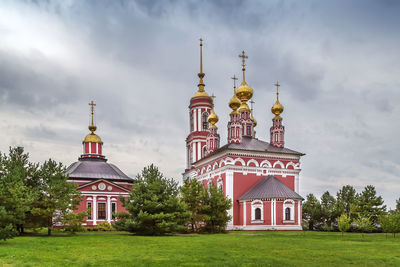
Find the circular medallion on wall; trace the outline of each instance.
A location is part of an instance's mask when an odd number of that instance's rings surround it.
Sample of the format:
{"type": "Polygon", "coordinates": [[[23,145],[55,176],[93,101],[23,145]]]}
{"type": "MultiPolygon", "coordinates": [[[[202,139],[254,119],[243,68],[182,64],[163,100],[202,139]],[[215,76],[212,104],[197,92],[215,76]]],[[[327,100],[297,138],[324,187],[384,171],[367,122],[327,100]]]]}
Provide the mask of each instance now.
{"type": "Polygon", "coordinates": [[[93,185],[92,188],[92,190],[96,190],[97,189],[96,185],[93,185]]]}
{"type": "Polygon", "coordinates": [[[105,190],[106,189],[106,185],[104,183],[100,183],[98,186],[99,190],[105,190]]]}
{"type": "Polygon", "coordinates": [[[108,186],[107,188],[109,192],[110,191],[113,189],[112,186],[108,186]]]}

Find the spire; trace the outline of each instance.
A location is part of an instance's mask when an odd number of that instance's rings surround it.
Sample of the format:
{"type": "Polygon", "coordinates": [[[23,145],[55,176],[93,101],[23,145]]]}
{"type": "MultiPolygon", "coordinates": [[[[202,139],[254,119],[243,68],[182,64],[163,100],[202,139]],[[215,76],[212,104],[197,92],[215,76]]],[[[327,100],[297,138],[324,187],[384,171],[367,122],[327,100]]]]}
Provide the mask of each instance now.
{"type": "Polygon", "coordinates": [[[91,101],[89,104],[90,107],[91,105],[91,123],[88,127],[92,134],[94,134],[94,130],[95,132],[97,128],[94,124],[94,106],[95,106],[97,105],[93,102],[95,101],[91,101]]]}
{"type": "Polygon", "coordinates": [[[247,57],[249,56],[245,55],[245,51],[243,49],[242,54],[239,55],[240,58],[242,58],[242,63],[243,79],[242,84],[243,84],[247,83],[245,81],[245,59],[249,58],[247,57]]]}
{"type": "Polygon", "coordinates": [[[229,102],[229,106],[233,111],[232,110],[231,114],[239,114],[237,110],[240,106],[241,105],[241,101],[237,98],[236,93],[236,80],[238,80],[238,79],[234,74],[234,76],[230,78],[233,79],[234,83],[233,89],[234,87],[234,92],[233,96],[229,102]]]}
{"type": "Polygon", "coordinates": [[[247,84],[245,80],[245,65],[246,67],[245,60],[249,57],[244,53],[246,52],[242,51],[241,55],[238,56],[242,59],[242,63],[243,79],[242,83],[236,91],[236,95],[239,99],[241,101],[241,105],[239,109],[239,111],[250,111],[250,110],[246,102],[253,96],[253,89],[249,86],[247,84]]]}
{"type": "Polygon", "coordinates": [[[215,97],[213,94],[211,97],[213,100],[212,105],[212,109],[211,113],[208,117],[208,121],[211,125],[210,128],[215,128],[216,130],[217,126],[215,124],[217,123],[219,119],[214,110],[214,101],[215,97]]]}
{"type": "Polygon", "coordinates": [[[280,114],[284,111],[284,107],[280,104],[279,99],[279,89],[280,85],[278,81],[274,84],[276,87],[276,92],[277,98],[275,104],[272,106],[271,111],[275,116],[274,119],[281,119],[280,114]]]}
{"type": "Polygon", "coordinates": [[[208,95],[205,91],[204,89],[205,85],[203,79],[205,75],[203,72],[203,66],[202,53],[203,41],[201,37],[200,40],[200,71],[198,74],[199,79],[198,90],[194,96],[195,97],[202,97],[200,96],[208,97],[208,95]]]}

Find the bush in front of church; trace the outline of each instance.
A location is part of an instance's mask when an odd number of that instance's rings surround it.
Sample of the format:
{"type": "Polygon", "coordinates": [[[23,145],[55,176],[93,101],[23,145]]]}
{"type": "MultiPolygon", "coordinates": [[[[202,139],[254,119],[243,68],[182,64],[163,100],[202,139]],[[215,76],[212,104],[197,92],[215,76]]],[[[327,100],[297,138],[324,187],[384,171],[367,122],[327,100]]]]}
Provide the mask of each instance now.
{"type": "Polygon", "coordinates": [[[128,231],[136,234],[151,235],[160,235],[170,233],[182,232],[186,230],[185,224],[188,220],[189,214],[186,209],[186,204],[182,202],[179,196],[179,191],[178,184],[171,179],[166,179],[154,164],[144,168],[141,174],[138,174],[133,183],[133,187],[127,199],[121,197],[120,199],[129,214],[125,214],[117,213],[118,220],[115,225],[115,229],[128,231]]]}

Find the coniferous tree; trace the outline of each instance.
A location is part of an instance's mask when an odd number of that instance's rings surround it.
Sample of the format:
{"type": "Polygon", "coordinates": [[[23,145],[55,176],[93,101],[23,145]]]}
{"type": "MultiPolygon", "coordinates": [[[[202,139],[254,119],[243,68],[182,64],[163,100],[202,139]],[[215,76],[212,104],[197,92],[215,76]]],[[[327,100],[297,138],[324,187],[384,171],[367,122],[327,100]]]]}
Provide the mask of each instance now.
{"type": "MultiPolygon", "coordinates": [[[[133,183],[133,187],[127,199],[120,198],[129,214],[124,216],[116,224],[116,228],[120,230],[126,230],[137,234],[154,235],[177,232],[185,230],[185,224],[188,220],[190,214],[186,210],[186,205],[180,199],[178,195],[179,191],[177,183],[172,180],[164,178],[163,174],[153,164],[145,168],[140,175],[139,173],[133,183]]],[[[116,215],[121,217],[121,214],[116,215]]]]}
{"type": "Polygon", "coordinates": [[[40,225],[48,228],[48,235],[51,235],[51,230],[54,225],[60,225],[58,226],[68,225],[68,218],[71,218],[71,224],[77,217],[84,216],[82,215],[73,215],[72,211],[76,209],[81,200],[81,196],[79,191],[77,191],[77,185],[74,183],[67,182],[68,176],[63,165],[52,160],[48,160],[40,167],[38,179],[35,182],[38,192],[32,207],[31,214],[32,212],[32,221],[34,221],[40,225]]]}
{"type": "Polygon", "coordinates": [[[396,207],[395,211],[399,213],[400,213],[400,197],[397,201],[396,199],[396,207]]]}
{"type": "Polygon", "coordinates": [[[332,230],[332,224],[336,222],[337,217],[339,216],[338,211],[336,208],[336,200],[334,196],[330,195],[329,191],[326,191],[321,197],[321,218],[327,230],[332,230]]]}
{"type": "Polygon", "coordinates": [[[203,222],[204,218],[204,214],[201,213],[202,209],[203,196],[205,189],[203,185],[196,180],[198,179],[193,179],[190,181],[186,180],[184,184],[181,188],[181,193],[183,202],[185,202],[187,206],[187,209],[190,213],[189,224],[191,228],[192,232],[199,231],[199,223],[203,222]]]}
{"type": "Polygon", "coordinates": [[[201,212],[204,216],[204,221],[205,225],[204,227],[207,232],[224,232],[226,228],[227,224],[231,218],[226,212],[232,207],[232,203],[230,199],[226,198],[222,189],[218,187],[211,183],[208,188],[203,191],[202,204],[201,208],[201,212]]]}
{"type": "Polygon", "coordinates": [[[15,148],[10,148],[8,156],[0,153],[0,207],[2,211],[0,229],[3,229],[3,236],[7,236],[7,233],[18,231],[19,233],[23,233],[24,225],[27,219],[27,215],[30,213],[32,204],[38,191],[30,185],[32,179],[37,178],[37,164],[33,164],[29,162],[29,155],[25,153],[22,147],[17,147],[15,148]]]}
{"type": "Polygon", "coordinates": [[[355,217],[352,214],[352,206],[355,204],[356,200],[356,191],[353,186],[347,185],[342,187],[337,193],[337,198],[336,196],[337,204],[337,214],[340,214],[345,213],[351,217],[351,218],[355,217]]]}
{"type": "Polygon", "coordinates": [[[383,205],[384,202],[381,196],[377,196],[376,193],[375,187],[371,185],[367,185],[364,189],[361,194],[358,194],[356,200],[355,211],[365,218],[370,218],[372,224],[376,224],[379,216],[385,213],[386,209],[386,205],[383,205]]]}
{"type": "Polygon", "coordinates": [[[307,195],[306,200],[303,205],[302,212],[303,210],[303,221],[308,225],[308,229],[310,230],[314,230],[315,226],[316,226],[321,223],[322,212],[321,209],[321,205],[317,198],[312,194],[311,193],[307,195]]]}

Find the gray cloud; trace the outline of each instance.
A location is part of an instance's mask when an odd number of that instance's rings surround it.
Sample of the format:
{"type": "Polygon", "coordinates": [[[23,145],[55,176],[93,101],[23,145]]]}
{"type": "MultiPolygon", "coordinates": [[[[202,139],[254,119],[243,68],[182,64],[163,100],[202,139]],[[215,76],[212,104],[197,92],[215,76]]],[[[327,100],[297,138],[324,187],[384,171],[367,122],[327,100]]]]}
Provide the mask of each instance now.
{"type": "Polygon", "coordinates": [[[24,145],[34,160],[40,161],[52,157],[69,165],[81,154],[81,143],[88,130],[88,102],[95,99],[97,131],[105,143],[104,149],[108,159],[133,176],[147,164],[157,163],[168,177],[179,178],[185,164],[185,140],[188,130],[187,106],[190,98],[196,90],[198,66],[198,37],[205,38],[204,59],[206,91],[216,94],[216,111],[220,118],[218,123],[223,145],[226,139],[226,127],[229,111],[227,104],[232,94],[231,75],[241,76],[239,54],[244,49],[248,54],[246,81],[254,88],[255,116],[258,121],[257,131],[259,139],[268,140],[272,115],[269,110],[275,99],[274,81],[278,80],[282,83],[280,98],[285,108],[286,146],[307,153],[302,162],[301,195],[311,192],[320,195],[327,190],[334,194],[343,184],[354,184],[359,191],[367,184],[374,184],[391,207],[398,196],[399,163],[396,159],[400,146],[397,140],[400,128],[397,122],[400,112],[394,100],[400,98],[398,76],[400,65],[398,19],[400,7],[396,1],[338,1],[332,2],[308,1],[155,1],[48,1],[5,2],[0,8],[0,32],[3,37],[0,47],[0,137],[4,141],[0,145],[0,151],[6,151],[9,145],[24,145]]]}

